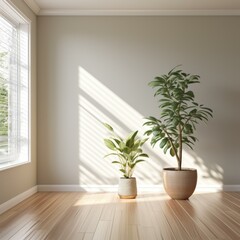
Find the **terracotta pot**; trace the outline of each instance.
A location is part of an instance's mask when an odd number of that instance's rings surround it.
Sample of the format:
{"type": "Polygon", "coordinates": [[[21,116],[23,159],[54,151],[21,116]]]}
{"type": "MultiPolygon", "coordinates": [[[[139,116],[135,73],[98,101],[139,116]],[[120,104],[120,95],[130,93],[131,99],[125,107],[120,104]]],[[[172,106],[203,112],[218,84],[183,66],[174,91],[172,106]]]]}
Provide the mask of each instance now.
{"type": "Polygon", "coordinates": [[[197,181],[197,170],[195,169],[184,169],[180,170],[180,171],[174,168],[164,168],[163,171],[163,182],[165,190],[169,196],[173,199],[180,200],[185,200],[189,198],[193,193],[196,187],[197,181]]]}
{"type": "Polygon", "coordinates": [[[119,181],[118,194],[121,199],[132,199],[136,198],[137,194],[137,187],[136,178],[132,177],[134,178],[120,178],[119,181]]]}

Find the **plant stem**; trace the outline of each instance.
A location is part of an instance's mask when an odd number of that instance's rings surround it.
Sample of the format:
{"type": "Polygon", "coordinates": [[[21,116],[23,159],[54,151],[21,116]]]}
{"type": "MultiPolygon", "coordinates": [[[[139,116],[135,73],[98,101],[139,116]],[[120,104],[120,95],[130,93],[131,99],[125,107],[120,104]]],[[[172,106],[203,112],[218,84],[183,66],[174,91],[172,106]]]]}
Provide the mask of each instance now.
{"type": "MultiPolygon", "coordinates": [[[[182,132],[183,128],[182,128],[180,123],[178,124],[179,138],[179,152],[178,157],[179,155],[178,164],[178,170],[181,170],[182,160],[182,132]]],[[[181,103],[179,105],[178,112],[178,116],[181,120],[181,112],[180,114],[181,108],[181,103]]],[[[185,90],[184,91],[185,93],[185,90]]]]}
{"type": "Polygon", "coordinates": [[[179,156],[177,150],[174,145],[170,136],[168,132],[163,128],[163,129],[167,136],[172,148],[173,148],[175,155],[179,164],[180,161],[179,156]]]}
{"type": "Polygon", "coordinates": [[[180,124],[178,125],[179,135],[179,152],[178,156],[179,154],[178,165],[178,170],[181,170],[182,160],[182,129],[180,124]]]}

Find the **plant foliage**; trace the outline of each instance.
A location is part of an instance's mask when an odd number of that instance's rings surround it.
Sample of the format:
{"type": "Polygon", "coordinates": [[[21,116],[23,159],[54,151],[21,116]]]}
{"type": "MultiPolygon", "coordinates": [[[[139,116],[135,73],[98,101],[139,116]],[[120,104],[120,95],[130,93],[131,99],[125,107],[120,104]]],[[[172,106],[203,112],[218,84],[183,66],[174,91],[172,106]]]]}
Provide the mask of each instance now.
{"type": "Polygon", "coordinates": [[[145,159],[149,157],[148,156],[147,154],[143,152],[142,147],[144,143],[149,139],[147,138],[146,138],[142,140],[137,138],[138,131],[133,132],[125,139],[122,138],[116,134],[114,130],[109,124],[105,123],[102,124],[110,131],[111,135],[109,138],[104,139],[105,144],[112,152],[106,155],[105,157],[111,156],[115,156],[116,160],[112,161],[113,164],[118,164],[119,166],[119,170],[123,175],[126,178],[131,178],[135,167],[138,163],[145,161],[145,159]]]}
{"type": "Polygon", "coordinates": [[[198,104],[195,100],[195,96],[193,91],[189,90],[189,86],[200,82],[200,76],[188,74],[181,70],[177,70],[175,66],[167,75],[163,75],[159,77],[155,77],[154,81],[149,82],[149,86],[155,89],[154,97],[159,97],[159,107],[161,111],[159,119],[151,116],[147,118],[147,121],[143,124],[149,126],[149,129],[144,134],[151,137],[151,144],[153,147],[158,143],[160,148],[167,154],[168,149],[171,155],[176,157],[178,164],[178,170],[181,170],[182,162],[182,155],[183,143],[192,149],[197,139],[194,135],[196,129],[196,125],[203,121],[207,122],[210,116],[212,118],[212,110],[202,104],[198,104]]]}

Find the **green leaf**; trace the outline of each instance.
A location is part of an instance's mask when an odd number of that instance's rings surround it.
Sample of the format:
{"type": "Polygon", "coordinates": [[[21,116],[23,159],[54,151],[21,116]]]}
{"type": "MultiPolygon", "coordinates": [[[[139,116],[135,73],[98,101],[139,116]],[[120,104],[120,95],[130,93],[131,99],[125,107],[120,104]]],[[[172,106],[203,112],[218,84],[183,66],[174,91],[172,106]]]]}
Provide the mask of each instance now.
{"type": "Polygon", "coordinates": [[[192,115],[197,113],[197,109],[196,108],[192,110],[189,112],[189,115],[192,115]]]}
{"type": "Polygon", "coordinates": [[[108,139],[104,139],[104,142],[107,147],[112,150],[115,150],[116,148],[115,144],[110,140],[108,139]]]}
{"type": "Polygon", "coordinates": [[[194,143],[189,144],[191,143],[185,142],[184,142],[187,146],[193,150],[193,148],[191,144],[192,144],[194,143]]]}
{"type": "Polygon", "coordinates": [[[125,174],[126,173],[125,169],[120,169],[118,170],[125,174]]]}
{"type": "Polygon", "coordinates": [[[185,93],[187,95],[191,97],[192,98],[194,98],[194,93],[191,91],[189,91],[185,93]]]}
{"type": "Polygon", "coordinates": [[[155,130],[151,133],[153,133],[153,136],[159,136],[161,133],[161,131],[155,130]]]}
{"type": "MultiPolygon", "coordinates": [[[[171,75],[174,71],[175,69],[181,66],[181,64],[174,67],[174,68],[169,71],[168,75],[171,75]]],[[[178,69],[178,71],[179,71],[179,70],[178,69]]]]}
{"type": "Polygon", "coordinates": [[[116,161],[112,161],[113,164],[121,164],[121,162],[116,161]]]}
{"type": "Polygon", "coordinates": [[[193,129],[191,124],[186,124],[184,127],[183,132],[187,134],[189,134],[193,133],[193,129]]]}
{"type": "Polygon", "coordinates": [[[168,138],[166,138],[162,139],[162,140],[159,146],[161,147],[159,148],[162,148],[167,144],[168,140],[168,138]]]}
{"type": "Polygon", "coordinates": [[[172,147],[170,150],[170,154],[173,158],[175,155],[175,153],[172,147]]]}
{"type": "Polygon", "coordinates": [[[119,145],[120,149],[120,151],[123,151],[126,146],[124,142],[121,141],[119,145]]]}
{"type": "Polygon", "coordinates": [[[139,160],[137,160],[134,165],[136,165],[136,164],[144,161],[146,160],[141,159],[139,160]]]}
{"type": "Polygon", "coordinates": [[[201,108],[207,110],[212,113],[213,111],[213,110],[207,107],[203,107],[201,108]]]}
{"type": "Polygon", "coordinates": [[[135,138],[138,132],[139,131],[136,131],[132,133],[127,137],[126,144],[126,146],[131,147],[129,148],[133,147],[135,138]]]}
{"type": "Polygon", "coordinates": [[[126,146],[122,151],[122,152],[126,154],[130,154],[132,150],[132,149],[126,146]]]}
{"type": "Polygon", "coordinates": [[[153,146],[151,147],[154,147],[156,143],[160,140],[160,138],[152,137],[150,144],[153,146]]]}
{"type": "Polygon", "coordinates": [[[168,149],[167,145],[163,150],[164,154],[166,154],[168,149]]]}
{"type": "Polygon", "coordinates": [[[147,136],[151,135],[152,131],[153,130],[149,130],[145,132],[144,135],[148,135],[147,136]]]}
{"type": "Polygon", "coordinates": [[[167,150],[172,147],[171,146],[171,145],[169,141],[168,141],[164,148],[164,150],[163,150],[166,155],[167,150]]]}
{"type": "Polygon", "coordinates": [[[114,132],[114,130],[110,125],[106,123],[102,123],[106,128],[112,132],[114,132]]]}
{"type": "Polygon", "coordinates": [[[141,145],[141,140],[139,139],[135,141],[133,146],[131,147],[132,151],[134,151],[140,147],[141,146],[140,143],[141,145]]]}
{"type": "Polygon", "coordinates": [[[111,153],[104,156],[104,158],[105,158],[109,156],[114,155],[119,157],[120,154],[116,153],[111,153]]]}
{"type": "Polygon", "coordinates": [[[197,138],[193,136],[189,136],[195,143],[197,140],[197,138]]]}
{"type": "Polygon", "coordinates": [[[148,85],[153,88],[157,86],[161,86],[162,84],[161,80],[158,80],[154,81],[149,82],[149,84],[148,85]]]}
{"type": "Polygon", "coordinates": [[[130,168],[134,168],[136,164],[142,162],[146,160],[141,160],[143,159],[139,160],[138,160],[129,166],[130,168]]]}
{"type": "Polygon", "coordinates": [[[145,157],[149,158],[149,156],[147,154],[143,153],[141,154],[139,154],[138,157],[145,157]]]}
{"type": "Polygon", "coordinates": [[[149,138],[146,138],[140,141],[140,146],[143,146],[148,139],[149,138]]]}
{"type": "Polygon", "coordinates": [[[161,84],[166,82],[166,79],[161,77],[155,77],[155,80],[158,80],[153,82],[157,82],[161,83],[161,84]]]}
{"type": "Polygon", "coordinates": [[[169,102],[165,102],[161,104],[160,103],[160,108],[164,108],[169,106],[173,103],[169,102]]]}
{"type": "Polygon", "coordinates": [[[147,118],[146,119],[156,122],[159,122],[157,121],[159,120],[154,117],[150,116],[147,118]]]}
{"type": "Polygon", "coordinates": [[[142,125],[145,126],[145,125],[148,126],[155,125],[157,123],[150,121],[146,122],[142,125]]]}
{"type": "Polygon", "coordinates": [[[113,139],[118,145],[119,147],[121,142],[119,139],[113,138],[113,139]]]}

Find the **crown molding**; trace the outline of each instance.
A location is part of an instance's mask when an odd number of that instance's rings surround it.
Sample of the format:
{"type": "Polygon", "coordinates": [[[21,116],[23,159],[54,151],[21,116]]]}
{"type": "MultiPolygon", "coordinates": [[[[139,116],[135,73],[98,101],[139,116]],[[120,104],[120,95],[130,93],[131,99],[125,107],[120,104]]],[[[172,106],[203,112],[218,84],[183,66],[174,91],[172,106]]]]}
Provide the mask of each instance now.
{"type": "Polygon", "coordinates": [[[24,1],[33,12],[34,12],[37,16],[40,11],[40,8],[36,2],[35,0],[24,0],[24,1]]]}
{"type": "MultiPolygon", "coordinates": [[[[240,16],[240,9],[238,10],[91,10],[71,9],[40,9],[40,10],[37,15],[44,16],[240,16]]],[[[33,1],[31,0],[24,0],[27,1],[33,1]]]]}

